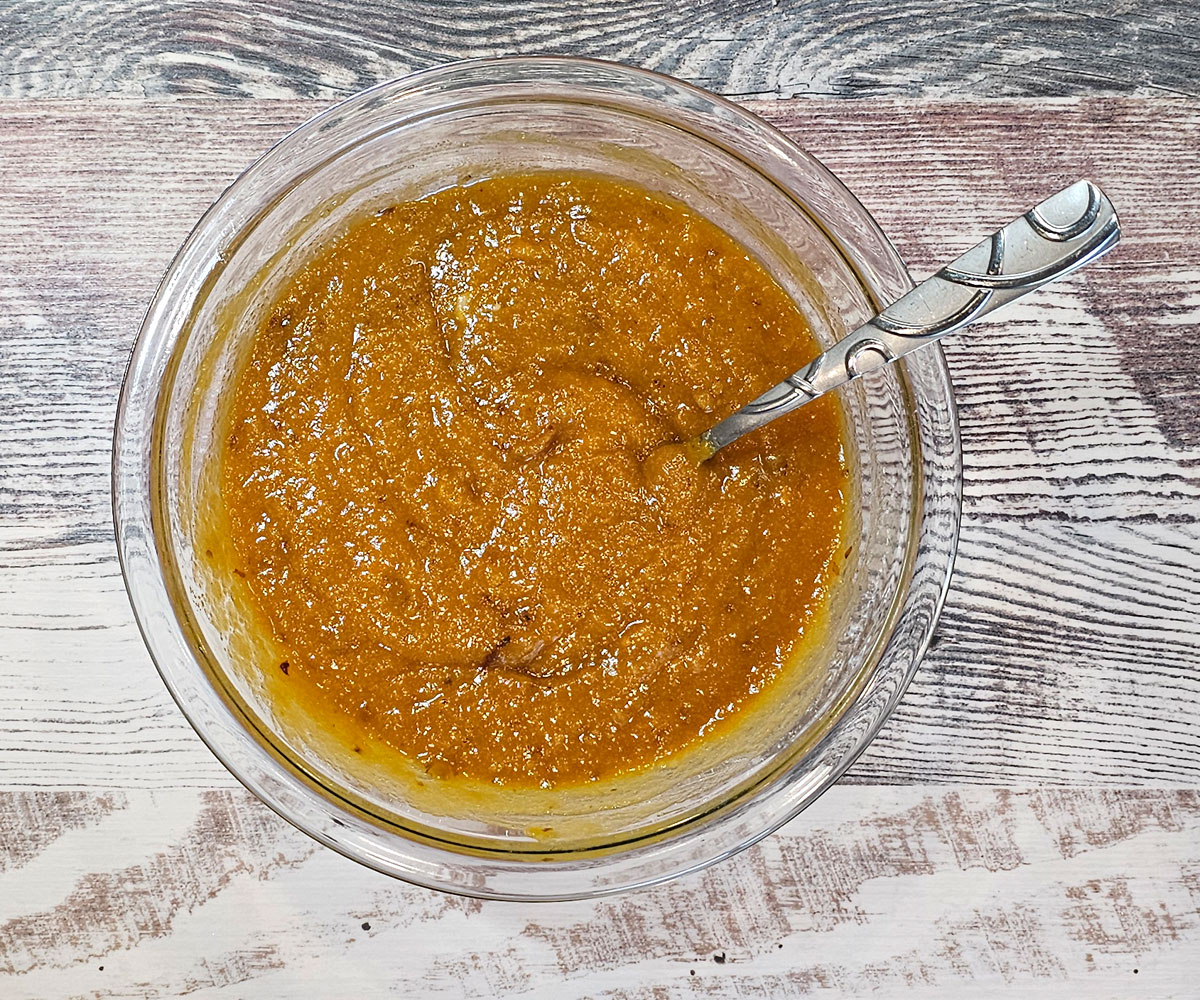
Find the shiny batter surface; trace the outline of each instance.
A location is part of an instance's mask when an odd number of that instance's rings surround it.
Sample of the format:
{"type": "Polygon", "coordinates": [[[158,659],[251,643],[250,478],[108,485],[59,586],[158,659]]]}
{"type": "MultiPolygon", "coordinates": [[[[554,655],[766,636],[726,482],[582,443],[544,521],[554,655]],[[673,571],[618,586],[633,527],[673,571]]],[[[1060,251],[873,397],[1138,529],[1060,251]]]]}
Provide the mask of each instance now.
{"type": "Polygon", "coordinates": [[[355,225],[291,280],[259,331],[234,400],[221,486],[239,567],[282,650],[288,691],[319,719],[345,719],[431,773],[519,786],[556,787],[636,770],[713,733],[768,688],[817,614],[841,556],[847,485],[837,401],[823,398],[697,466],[674,442],[696,434],[816,354],[816,345],[791,300],[736,241],[697,214],[639,189],[593,175],[544,173],[487,179],[387,209],[355,225]]]}

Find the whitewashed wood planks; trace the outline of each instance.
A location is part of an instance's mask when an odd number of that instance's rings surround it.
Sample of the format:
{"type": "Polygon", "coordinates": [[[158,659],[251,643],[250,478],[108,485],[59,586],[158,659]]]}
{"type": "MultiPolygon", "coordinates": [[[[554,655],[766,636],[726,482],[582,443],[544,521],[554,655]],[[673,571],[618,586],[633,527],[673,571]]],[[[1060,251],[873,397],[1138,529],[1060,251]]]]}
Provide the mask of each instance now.
{"type": "Polygon", "coordinates": [[[1194,104],[1134,99],[998,102],[808,100],[758,106],[846,178],[921,274],[1059,184],[1086,174],[1104,185],[1121,210],[1127,239],[1107,262],[1022,306],[1007,326],[981,329],[947,348],[962,409],[967,492],[960,560],[936,644],[893,720],[843,784],[761,848],[710,873],[618,900],[539,907],[471,903],[400,886],[317,848],[239,790],[190,731],[160,685],[133,625],[115,562],[107,498],[109,438],[117,388],[138,320],[169,257],[201,210],[250,159],[323,101],[157,100],[18,100],[0,102],[0,700],[0,894],[0,997],[289,996],[771,997],[807,995],[1194,997],[1200,967],[1200,614],[1200,383],[1176,362],[1200,324],[1200,203],[1193,193],[1200,115],[1194,104]]]}
{"type": "Polygon", "coordinates": [[[241,792],[6,793],[0,800],[0,986],[6,999],[78,996],[105,997],[395,996],[668,998],[902,995],[915,998],[996,997],[1193,997],[1200,900],[1200,798],[1191,790],[841,788],[837,787],[785,831],[725,865],[669,885],[603,901],[534,906],[468,901],[392,883],[312,844],[241,792]]]}
{"type": "Polygon", "coordinates": [[[228,97],[343,97],[377,82],[454,59],[515,54],[559,53],[619,60],[677,75],[719,92],[740,96],[1062,96],[1108,94],[1167,95],[1200,93],[1195,70],[1200,54],[1200,16],[1190,0],[1157,0],[1139,5],[1116,0],[966,0],[952,4],[918,0],[690,0],[685,5],[664,0],[535,0],[518,3],[479,3],[474,0],[278,0],[268,5],[245,0],[181,4],[164,0],[10,0],[0,8],[0,96],[39,97],[205,95],[228,97]]]}
{"type": "MultiPolygon", "coordinates": [[[[981,328],[948,348],[962,410],[967,495],[961,555],[938,641],[894,720],[853,772],[852,781],[1195,781],[1200,771],[1200,617],[1194,611],[1200,592],[1200,445],[1196,431],[1200,394],[1194,372],[1178,374],[1170,345],[1196,338],[1200,312],[1194,232],[1200,231],[1200,206],[1174,173],[1200,142],[1200,116],[1170,102],[1110,101],[1042,104],[1034,117],[1025,105],[807,101],[761,107],[847,178],[922,273],[1057,184],[1086,173],[1105,185],[1123,214],[1127,239],[1109,260],[1018,307],[1006,325],[981,328]],[[1037,145],[1047,134],[1073,136],[1070,146],[1037,145]],[[1042,148],[1037,160],[1015,152],[1042,148]]],[[[0,387],[10,404],[0,410],[0,715],[9,723],[0,746],[0,785],[158,787],[230,783],[176,712],[155,676],[129,615],[115,560],[107,495],[109,440],[116,391],[140,315],[172,251],[209,200],[261,149],[320,103],[185,101],[153,103],[21,101],[0,105],[0,195],[12,209],[0,213],[0,338],[0,387]]]]}

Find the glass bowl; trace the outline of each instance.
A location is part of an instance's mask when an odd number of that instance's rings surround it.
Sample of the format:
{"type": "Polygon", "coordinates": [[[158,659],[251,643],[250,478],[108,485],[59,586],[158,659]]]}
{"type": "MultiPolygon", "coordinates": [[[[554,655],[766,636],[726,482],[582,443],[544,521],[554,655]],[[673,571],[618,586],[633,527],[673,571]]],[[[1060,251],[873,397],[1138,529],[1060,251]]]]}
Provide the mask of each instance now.
{"type": "Polygon", "coordinates": [[[488,173],[577,168],[630,180],[685,202],[748,246],[800,306],[822,343],[835,341],[912,286],[902,261],[867,212],[827,170],[774,129],[730,102],[669,78],[614,64],[566,58],[519,58],[457,63],[367,90],[302,125],[252,164],[203,216],[168,269],[139,332],[119,404],[114,446],[113,491],[117,537],[127,588],[144,639],[170,692],[203,740],[232,773],[272,809],[323,844],[382,872],[425,886],[483,897],[518,899],[576,898],[647,885],[708,865],[743,849],[791,819],[839,777],[875,735],[900,697],[929,642],[949,582],[960,513],[960,449],[952,390],[940,348],[928,347],[851,385],[841,396],[854,489],[850,552],[833,593],[823,640],[806,652],[806,668],[787,672],[748,720],[718,738],[636,776],[575,790],[451,796],[437,781],[407,782],[354,759],[273,688],[278,664],[246,609],[245,583],[216,569],[225,540],[215,490],[222,422],[251,338],[282,279],[352,220],[392,203],[488,173]]]}

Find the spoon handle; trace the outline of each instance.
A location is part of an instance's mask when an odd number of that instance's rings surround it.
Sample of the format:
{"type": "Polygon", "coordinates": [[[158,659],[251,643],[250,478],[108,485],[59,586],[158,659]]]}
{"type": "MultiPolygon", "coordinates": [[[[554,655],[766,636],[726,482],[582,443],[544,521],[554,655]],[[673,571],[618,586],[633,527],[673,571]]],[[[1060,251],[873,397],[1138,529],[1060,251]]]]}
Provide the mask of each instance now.
{"type": "Polygon", "coordinates": [[[971,323],[1028,292],[1096,260],[1116,244],[1120,236],[1119,222],[1111,202],[1094,183],[1083,180],[1057,193],[989,237],[926,280],[800,370],[714,426],[699,438],[700,449],[709,455],[747,433],[852,380],[971,323]]]}

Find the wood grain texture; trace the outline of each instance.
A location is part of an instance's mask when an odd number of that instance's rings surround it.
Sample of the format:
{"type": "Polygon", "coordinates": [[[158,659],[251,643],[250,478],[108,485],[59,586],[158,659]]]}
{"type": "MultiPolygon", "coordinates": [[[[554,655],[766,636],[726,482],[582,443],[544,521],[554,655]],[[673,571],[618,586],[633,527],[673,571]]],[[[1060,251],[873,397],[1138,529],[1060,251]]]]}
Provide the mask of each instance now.
{"type": "Polygon", "coordinates": [[[123,0],[11,0],[0,7],[0,97],[37,97],[205,95],[232,97],[341,97],[387,79],[454,59],[511,54],[559,53],[613,59],[660,70],[734,96],[1045,96],[1199,94],[1200,13],[1190,0],[1153,0],[1145,5],[1116,0],[969,0],[952,4],[913,0],[880,4],[872,0],[639,0],[536,0],[519,4],[470,0],[368,0],[347,4],[331,0],[289,0],[267,4],[245,0],[217,3],[123,0]]]}
{"type": "MultiPolygon", "coordinates": [[[[0,992],[9,1000],[55,997],[446,996],[468,997],[739,998],[902,996],[923,999],[1008,994],[1028,998],[1192,997],[1200,933],[1200,795],[1194,790],[1057,790],[869,788],[841,786],[780,833],[725,865],[665,886],[610,900],[529,906],[464,900],[392,883],[312,844],[241,791],[118,792],[60,803],[62,833],[0,870],[0,992]]],[[[0,835],[19,831],[19,817],[46,811],[51,800],[28,792],[0,793],[0,835]]]]}
{"type": "Polygon", "coordinates": [[[1197,10],[1190,3],[812,3],[428,4],[156,3],[8,3],[0,6],[0,658],[0,998],[69,997],[504,996],[641,1000],[810,996],[1193,998],[1200,967],[1200,396],[1196,369],[1179,363],[1200,332],[1199,105],[1149,94],[1198,92],[1197,10]],[[966,500],[959,564],[932,651],[898,711],[850,776],[774,837],[717,869],[619,899],[532,907],[457,899],[393,883],[316,846],[238,788],[186,725],[156,676],[133,624],[115,560],[108,500],[109,443],[117,390],[140,317],[169,258],[208,202],[254,157],[298,121],[360,86],[453,56],[512,50],[565,50],[628,59],[739,94],[876,95],[869,102],[810,98],[755,105],[847,180],[921,276],[1057,186],[1084,175],[1102,183],[1120,209],[1127,238],[1106,261],[947,347],[962,413],[966,500]]]}
{"type": "MultiPolygon", "coordinates": [[[[1194,243],[1200,212],[1186,173],[1200,146],[1200,112],[1171,101],[1117,99],[1067,103],[968,103],[808,101],[757,105],[845,177],[922,275],[1058,184],[1086,174],[1104,185],[1123,214],[1127,239],[1105,262],[1014,307],[1004,325],[982,327],[947,347],[963,414],[965,515],[957,569],[936,643],[896,715],[850,775],[857,782],[1179,782],[1195,785],[1200,769],[1200,448],[1200,380],[1179,362],[1179,345],[1200,339],[1200,265],[1194,243]]],[[[171,788],[233,784],[180,717],[154,674],[128,610],[113,550],[107,489],[110,433],[117,389],[140,316],[170,255],[204,207],[253,156],[321,103],[179,100],[167,102],[15,101],[0,105],[0,343],[0,720],[0,786],[171,788]]]]}

